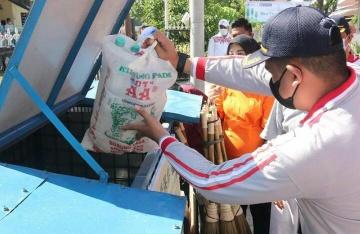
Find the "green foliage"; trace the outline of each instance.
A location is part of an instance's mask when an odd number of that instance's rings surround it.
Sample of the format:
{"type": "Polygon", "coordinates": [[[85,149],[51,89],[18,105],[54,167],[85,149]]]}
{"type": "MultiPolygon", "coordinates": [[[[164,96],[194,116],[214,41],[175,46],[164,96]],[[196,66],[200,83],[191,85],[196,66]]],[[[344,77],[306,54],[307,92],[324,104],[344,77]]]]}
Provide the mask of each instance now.
{"type": "Polygon", "coordinates": [[[138,20],[143,23],[162,29],[164,28],[164,3],[163,1],[155,0],[136,0],[131,9],[130,12],[131,17],[132,17],[138,20]]]}
{"type": "MultiPolygon", "coordinates": [[[[205,44],[206,48],[210,37],[218,33],[218,23],[220,19],[226,19],[230,22],[239,17],[244,17],[245,7],[244,0],[205,0],[204,2],[205,10],[204,22],[205,30],[205,44]]],[[[160,0],[136,0],[130,11],[131,16],[136,19],[136,21],[157,27],[161,30],[164,30],[165,25],[164,18],[164,1],[160,0]]],[[[189,11],[189,0],[168,0],[169,8],[169,25],[178,25],[184,13],[189,11]]],[[[171,33],[170,37],[181,51],[187,51],[190,38],[189,32],[181,32],[179,33],[171,33]]]]}
{"type": "Polygon", "coordinates": [[[317,8],[321,10],[326,14],[328,15],[335,11],[337,6],[338,0],[329,0],[325,1],[321,0],[316,0],[310,5],[313,7],[317,8]]]}
{"type": "MultiPolygon", "coordinates": [[[[218,23],[220,19],[226,19],[230,22],[239,17],[245,17],[245,0],[204,0],[205,14],[204,18],[205,34],[205,51],[206,51],[208,42],[210,37],[218,33],[218,23]]],[[[161,30],[165,30],[164,13],[164,0],[136,0],[130,12],[131,16],[136,19],[136,21],[157,27],[161,30]]],[[[184,13],[189,11],[189,0],[168,0],[169,8],[169,25],[178,25],[184,13]]],[[[179,50],[186,53],[189,49],[189,43],[190,37],[189,32],[171,32],[169,36],[172,39],[179,50]]],[[[325,1],[321,0],[317,0],[313,2],[312,6],[317,8],[323,11],[327,14],[329,14],[335,10],[337,5],[337,0],[329,0],[325,1]]],[[[259,31],[262,25],[253,25],[253,31],[259,31]]]]}
{"type": "Polygon", "coordinates": [[[355,25],[357,25],[358,19],[358,15],[354,15],[351,19],[350,22],[354,24],[355,25]]]}
{"type": "Polygon", "coordinates": [[[218,24],[219,20],[223,19],[227,19],[230,23],[234,20],[240,17],[245,17],[245,3],[244,5],[245,0],[236,0],[238,1],[232,0],[219,1],[211,0],[205,0],[205,38],[206,46],[210,38],[210,37],[218,33],[218,24]]]}

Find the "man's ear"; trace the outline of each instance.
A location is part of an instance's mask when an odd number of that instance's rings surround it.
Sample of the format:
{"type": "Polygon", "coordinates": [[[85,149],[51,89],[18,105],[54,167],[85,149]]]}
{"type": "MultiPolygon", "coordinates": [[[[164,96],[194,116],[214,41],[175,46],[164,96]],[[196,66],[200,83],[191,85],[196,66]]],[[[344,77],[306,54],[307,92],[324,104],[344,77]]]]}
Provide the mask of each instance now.
{"type": "Polygon", "coordinates": [[[292,87],[293,85],[294,87],[300,84],[303,80],[303,75],[304,75],[302,71],[298,66],[294,65],[287,65],[286,67],[292,74],[293,72],[294,78],[294,79],[292,83],[292,87]]]}

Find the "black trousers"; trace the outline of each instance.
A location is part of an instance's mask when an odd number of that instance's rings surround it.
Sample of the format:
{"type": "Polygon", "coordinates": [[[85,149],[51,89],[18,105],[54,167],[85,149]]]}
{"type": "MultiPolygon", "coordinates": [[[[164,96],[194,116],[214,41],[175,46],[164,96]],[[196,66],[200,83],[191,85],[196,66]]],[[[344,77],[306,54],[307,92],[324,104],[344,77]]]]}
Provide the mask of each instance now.
{"type": "Polygon", "coordinates": [[[243,210],[245,217],[246,215],[246,211],[248,206],[250,206],[250,211],[253,219],[254,233],[255,234],[268,234],[269,232],[270,225],[271,207],[271,203],[260,203],[262,204],[247,205],[243,205],[241,206],[243,210]]]}

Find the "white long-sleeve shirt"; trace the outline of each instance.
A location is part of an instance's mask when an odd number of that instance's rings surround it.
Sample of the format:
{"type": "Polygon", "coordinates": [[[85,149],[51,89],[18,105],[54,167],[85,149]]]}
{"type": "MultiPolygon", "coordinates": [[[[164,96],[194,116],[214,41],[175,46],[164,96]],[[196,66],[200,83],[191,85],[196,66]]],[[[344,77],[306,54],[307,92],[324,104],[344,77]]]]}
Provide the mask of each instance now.
{"type": "MultiPolygon", "coordinates": [[[[160,143],[161,148],[169,161],[179,173],[183,177],[208,199],[221,203],[250,204],[297,198],[301,213],[302,233],[358,233],[360,229],[360,188],[358,184],[360,177],[358,166],[360,162],[360,146],[358,142],[360,135],[360,95],[359,82],[353,69],[349,68],[351,75],[347,81],[337,89],[324,96],[301,121],[300,127],[278,137],[251,154],[246,154],[239,158],[217,165],[212,164],[201,155],[170,137],[163,138],[160,143]]],[[[240,76],[247,72],[258,71],[257,82],[248,81],[250,86],[258,83],[258,89],[263,88],[264,94],[269,94],[268,82],[270,78],[266,72],[259,72],[264,68],[263,64],[250,69],[242,69],[240,63],[241,59],[234,58],[222,60],[201,58],[194,59],[193,76],[222,86],[236,88],[240,76]]],[[[242,82],[247,82],[245,78],[242,82]]]]}
{"type": "Polygon", "coordinates": [[[229,44],[231,40],[231,36],[229,32],[226,36],[226,37],[223,36],[219,33],[210,38],[208,46],[208,51],[207,55],[210,56],[222,56],[226,55],[227,49],[229,44]]]}

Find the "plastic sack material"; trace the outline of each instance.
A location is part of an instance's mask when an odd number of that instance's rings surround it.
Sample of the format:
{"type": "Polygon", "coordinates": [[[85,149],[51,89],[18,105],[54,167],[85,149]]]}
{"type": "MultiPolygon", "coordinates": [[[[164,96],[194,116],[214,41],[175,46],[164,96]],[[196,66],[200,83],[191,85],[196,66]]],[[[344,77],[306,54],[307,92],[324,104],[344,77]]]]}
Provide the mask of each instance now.
{"type": "Polygon", "coordinates": [[[137,131],[122,131],[121,126],[142,122],[143,118],[134,110],[134,106],[138,105],[142,107],[155,118],[160,119],[166,102],[166,90],[175,83],[177,76],[177,72],[172,66],[170,62],[158,58],[153,46],[145,51],[141,56],[135,55],[130,49],[136,42],[124,35],[111,35],[104,38],[102,50],[103,55],[102,60],[101,74],[95,100],[89,129],[87,130],[81,143],[85,149],[97,152],[120,154],[127,152],[145,153],[158,148],[157,143],[145,137],[136,140],[137,131]],[[120,36],[125,39],[125,45],[121,48],[115,44],[115,39],[120,36]]]}

